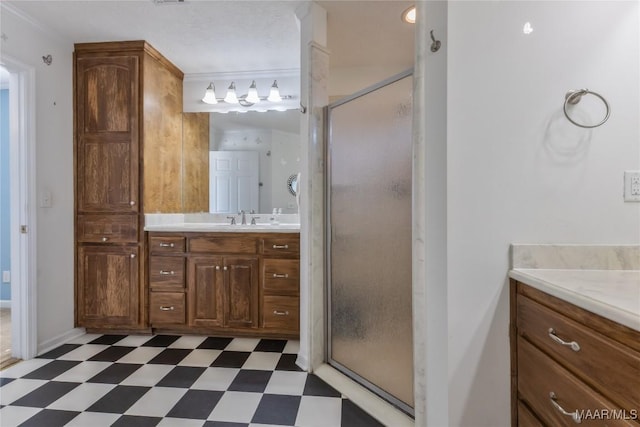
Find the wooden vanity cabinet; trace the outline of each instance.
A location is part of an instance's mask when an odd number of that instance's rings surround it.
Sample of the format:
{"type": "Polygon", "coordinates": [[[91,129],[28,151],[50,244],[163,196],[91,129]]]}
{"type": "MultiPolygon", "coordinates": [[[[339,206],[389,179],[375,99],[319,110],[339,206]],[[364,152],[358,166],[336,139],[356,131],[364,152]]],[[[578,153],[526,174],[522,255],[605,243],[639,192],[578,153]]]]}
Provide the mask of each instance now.
{"type": "Polygon", "coordinates": [[[75,324],[94,330],[148,330],[147,308],[147,294],[144,287],[145,257],[137,256],[144,253],[144,211],[161,212],[165,206],[180,212],[183,206],[174,206],[174,200],[181,198],[179,174],[181,166],[182,134],[182,87],[183,73],[145,41],[84,43],[74,45],[74,165],[75,197],[76,310],[75,324]]]}
{"type": "Polygon", "coordinates": [[[258,328],[258,256],[248,256],[197,256],[189,258],[189,324],[194,326],[207,327],[238,328],[258,328]]]}
{"type": "MultiPolygon", "coordinates": [[[[167,233],[149,232],[149,285],[151,301],[166,293],[184,292],[186,303],[186,321],[182,323],[154,322],[154,315],[150,314],[152,327],[171,331],[228,335],[270,336],[277,337],[297,337],[299,333],[299,235],[290,233],[167,233]],[[177,269],[176,256],[171,254],[170,239],[174,239],[174,247],[185,260],[184,288],[169,288],[178,280],[177,269]]],[[[150,313],[159,309],[157,304],[150,304],[150,313]]]]}
{"type": "Polygon", "coordinates": [[[299,284],[300,280],[299,263],[299,236],[277,235],[279,236],[264,236],[260,241],[260,249],[263,257],[261,278],[262,308],[261,326],[266,330],[280,331],[299,334],[299,284]]]}
{"type": "Polygon", "coordinates": [[[550,426],[574,426],[579,420],[582,425],[638,426],[640,403],[640,332],[631,329],[589,312],[517,281],[511,280],[511,327],[512,425],[517,426],[545,425],[550,426]]]}
{"type": "Polygon", "coordinates": [[[150,237],[147,244],[149,253],[148,268],[149,292],[149,304],[148,309],[150,326],[155,327],[164,327],[172,325],[184,325],[186,321],[186,300],[185,241],[183,237],[167,236],[169,237],[150,237]]]}

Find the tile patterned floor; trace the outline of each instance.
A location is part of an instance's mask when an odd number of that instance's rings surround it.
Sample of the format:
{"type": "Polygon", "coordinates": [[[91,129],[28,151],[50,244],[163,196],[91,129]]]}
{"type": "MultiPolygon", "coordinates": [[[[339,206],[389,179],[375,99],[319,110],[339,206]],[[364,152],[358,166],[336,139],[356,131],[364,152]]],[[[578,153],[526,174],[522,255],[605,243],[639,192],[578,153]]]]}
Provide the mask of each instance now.
{"type": "Polygon", "coordinates": [[[98,335],[87,334],[34,359],[20,363],[0,372],[0,423],[1,427],[20,426],[54,427],[61,426],[98,427],[103,426],[216,427],[267,426],[329,427],[382,426],[378,422],[316,376],[302,371],[294,364],[298,347],[297,342],[280,340],[161,335],[152,336],[98,335]]]}

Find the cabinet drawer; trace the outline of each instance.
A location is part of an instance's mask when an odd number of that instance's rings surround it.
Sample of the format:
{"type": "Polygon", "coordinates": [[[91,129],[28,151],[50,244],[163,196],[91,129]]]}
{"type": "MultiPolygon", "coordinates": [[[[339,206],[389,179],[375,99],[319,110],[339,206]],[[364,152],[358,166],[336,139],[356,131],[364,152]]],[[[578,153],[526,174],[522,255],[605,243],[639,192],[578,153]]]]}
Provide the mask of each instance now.
{"type": "Polygon", "coordinates": [[[298,258],[300,249],[299,242],[299,236],[282,236],[266,237],[261,240],[261,254],[268,256],[274,256],[293,257],[298,258]]]}
{"type": "Polygon", "coordinates": [[[600,413],[604,410],[612,412],[626,409],[626,415],[632,417],[631,408],[622,408],[618,407],[599,394],[594,391],[538,349],[521,337],[518,337],[518,387],[519,397],[526,402],[545,424],[552,426],[575,426],[576,423],[572,417],[561,413],[561,409],[555,406],[552,400],[552,395],[557,405],[567,412],[582,414],[581,425],[588,426],[638,426],[629,421],[622,419],[614,419],[624,417],[610,417],[605,420],[587,416],[583,414],[594,414],[596,410],[600,413]]]}
{"type": "Polygon", "coordinates": [[[273,293],[299,293],[299,259],[263,259],[263,288],[266,292],[273,293]]]}
{"type": "Polygon", "coordinates": [[[137,229],[139,228],[137,223],[138,219],[137,215],[79,215],[77,221],[77,241],[82,242],[124,243],[136,243],[138,239],[137,229]]]}
{"type": "Polygon", "coordinates": [[[181,253],[185,251],[185,238],[181,236],[149,236],[149,251],[152,253],[181,253]]]}
{"type": "Polygon", "coordinates": [[[518,427],[545,427],[527,407],[523,402],[519,400],[517,405],[518,409],[518,427]]]}
{"type": "Polygon", "coordinates": [[[149,262],[149,282],[151,288],[163,287],[178,288],[184,288],[185,280],[185,261],[183,257],[159,256],[151,256],[149,262]]]}
{"type": "Polygon", "coordinates": [[[299,298],[290,296],[264,296],[263,303],[263,327],[271,329],[279,329],[298,332],[299,328],[299,298]]]}
{"type": "Polygon", "coordinates": [[[208,253],[247,254],[253,254],[257,253],[257,239],[251,237],[222,235],[224,236],[215,236],[189,237],[189,251],[192,252],[208,253]]]}
{"type": "Polygon", "coordinates": [[[546,307],[521,295],[517,298],[518,304],[518,314],[517,325],[519,333],[558,361],[584,381],[600,391],[613,401],[627,409],[640,408],[640,388],[637,381],[630,381],[630,378],[640,378],[640,354],[546,307]],[[568,343],[575,342],[574,349],[570,346],[561,344],[558,339],[568,343]]]}
{"type": "Polygon", "coordinates": [[[164,324],[184,324],[186,319],[185,312],[185,294],[180,292],[150,292],[149,311],[149,317],[151,325],[164,324]]]}

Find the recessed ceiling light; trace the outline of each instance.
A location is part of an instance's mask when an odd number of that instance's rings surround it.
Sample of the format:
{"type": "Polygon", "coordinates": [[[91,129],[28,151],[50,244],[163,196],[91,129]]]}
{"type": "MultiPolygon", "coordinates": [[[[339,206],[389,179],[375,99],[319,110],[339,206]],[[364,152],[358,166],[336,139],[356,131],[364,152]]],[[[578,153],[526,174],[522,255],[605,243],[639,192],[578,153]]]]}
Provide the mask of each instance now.
{"type": "Polygon", "coordinates": [[[411,6],[402,13],[402,20],[407,23],[414,24],[416,20],[416,8],[415,6],[411,6]]]}

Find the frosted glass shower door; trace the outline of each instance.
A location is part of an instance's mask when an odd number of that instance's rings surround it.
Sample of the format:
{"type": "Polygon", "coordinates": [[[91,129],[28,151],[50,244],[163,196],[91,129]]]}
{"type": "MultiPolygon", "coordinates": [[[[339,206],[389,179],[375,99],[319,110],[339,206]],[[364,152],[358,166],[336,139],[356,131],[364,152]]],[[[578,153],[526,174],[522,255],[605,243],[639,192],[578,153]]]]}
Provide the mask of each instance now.
{"type": "Polygon", "coordinates": [[[328,210],[329,344],[329,363],[409,413],[413,413],[413,376],[411,251],[412,209],[412,149],[411,145],[412,75],[407,72],[344,101],[328,106],[329,133],[328,142],[328,210]]]}

